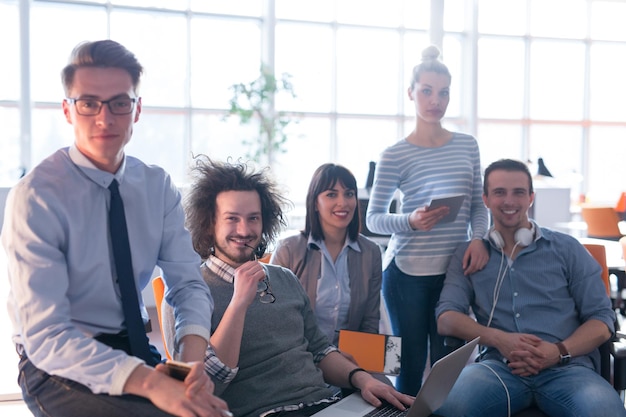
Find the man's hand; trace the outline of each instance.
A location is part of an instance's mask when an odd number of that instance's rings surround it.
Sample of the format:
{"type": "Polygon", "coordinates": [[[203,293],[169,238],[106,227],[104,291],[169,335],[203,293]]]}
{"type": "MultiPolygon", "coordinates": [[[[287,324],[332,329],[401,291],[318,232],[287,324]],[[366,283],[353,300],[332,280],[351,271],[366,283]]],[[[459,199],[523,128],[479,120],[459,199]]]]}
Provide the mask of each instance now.
{"type": "Polygon", "coordinates": [[[545,350],[544,341],[538,337],[530,334],[520,333],[510,333],[502,332],[498,338],[495,346],[498,350],[508,361],[508,366],[512,369],[512,373],[522,376],[536,375],[542,369],[541,364],[545,363],[546,358],[550,357],[545,350]]]}
{"type": "Polygon", "coordinates": [[[500,332],[497,340],[494,345],[503,356],[511,361],[512,352],[517,351],[529,351],[538,356],[542,355],[542,353],[538,347],[543,340],[533,334],[500,332]]]}
{"type": "Polygon", "coordinates": [[[536,375],[542,370],[552,366],[559,362],[560,354],[558,348],[555,344],[544,341],[542,341],[536,347],[541,353],[538,355],[529,351],[521,350],[511,352],[511,359],[509,363],[509,367],[512,368],[512,373],[517,375],[524,376],[536,375]]]}
{"type": "Polygon", "coordinates": [[[352,379],[354,386],[360,389],[363,399],[376,407],[380,407],[382,405],[382,401],[386,401],[400,410],[404,410],[412,404],[414,400],[414,397],[398,392],[390,385],[376,379],[373,376],[366,372],[356,372],[352,379]]]}
{"type": "Polygon", "coordinates": [[[202,362],[192,363],[192,368],[186,379],[182,382],[168,376],[169,370],[161,363],[154,369],[144,365],[136,368],[127,381],[123,391],[148,398],[156,407],[171,414],[182,417],[225,417],[230,415],[227,405],[224,401],[213,395],[214,385],[204,371],[202,362]]]}
{"type": "Polygon", "coordinates": [[[264,279],[265,275],[264,269],[258,261],[248,261],[235,270],[234,283],[234,291],[231,303],[247,308],[252,302],[257,294],[258,283],[264,279]]]}
{"type": "Polygon", "coordinates": [[[489,260],[489,253],[482,240],[483,239],[474,239],[469,244],[464,254],[462,262],[463,271],[465,275],[471,274],[483,269],[489,260]]]}

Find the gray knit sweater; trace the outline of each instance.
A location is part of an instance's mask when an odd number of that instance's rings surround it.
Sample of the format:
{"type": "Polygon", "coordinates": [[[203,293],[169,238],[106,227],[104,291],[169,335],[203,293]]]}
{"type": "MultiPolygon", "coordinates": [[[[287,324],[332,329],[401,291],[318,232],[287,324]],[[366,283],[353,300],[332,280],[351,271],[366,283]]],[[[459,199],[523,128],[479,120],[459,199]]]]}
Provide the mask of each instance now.
{"type": "MultiPolygon", "coordinates": [[[[329,347],[329,341],[318,328],[314,314],[310,307],[308,298],[296,276],[286,268],[266,264],[272,291],[277,299],[274,304],[261,304],[257,297],[248,308],[242,338],[238,374],[229,384],[223,384],[214,379],[217,394],[228,403],[230,410],[238,417],[257,416],[262,412],[284,405],[308,403],[329,397],[333,394],[326,386],[321,373],[314,362],[314,357],[329,347]]],[[[233,286],[203,266],[202,271],[205,280],[210,288],[215,304],[212,320],[212,333],[216,329],[233,295],[233,286]]]]}

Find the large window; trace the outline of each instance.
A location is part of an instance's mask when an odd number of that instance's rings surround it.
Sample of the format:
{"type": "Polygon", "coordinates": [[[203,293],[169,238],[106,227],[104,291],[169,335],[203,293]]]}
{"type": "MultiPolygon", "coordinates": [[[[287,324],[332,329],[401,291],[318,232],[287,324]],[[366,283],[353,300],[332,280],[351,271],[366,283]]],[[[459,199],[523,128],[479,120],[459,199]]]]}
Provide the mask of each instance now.
{"type": "Polygon", "coordinates": [[[226,117],[231,84],[255,79],[262,61],[272,60],[276,73],[291,73],[297,99],[276,104],[279,110],[290,112],[297,122],[291,126],[288,152],[279,155],[272,169],[297,205],[303,201],[306,185],[314,167],[328,160],[347,165],[363,184],[370,160],[376,160],[380,151],[409,132],[413,125],[413,106],[406,94],[412,66],[419,62],[421,50],[429,44],[429,30],[443,33],[443,56],[453,75],[452,96],[445,126],[477,135],[484,165],[503,155],[533,161],[542,156],[557,180],[577,179],[572,193],[586,193],[591,200],[612,201],[626,186],[605,162],[619,151],[622,130],[626,129],[624,95],[626,87],[619,81],[626,68],[626,31],[618,18],[626,11],[626,2],[591,0],[445,0],[442,28],[430,28],[430,0],[359,1],[345,0],[273,0],[199,1],[164,0],[149,3],[134,0],[86,1],[0,0],[0,37],[16,41],[0,43],[0,53],[10,65],[3,66],[0,82],[0,185],[11,186],[21,174],[56,149],[72,142],[72,131],[63,118],[59,104],[63,96],[58,75],[72,47],[81,41],[110,37],[123,43],[136,53],[147,70],[141,87],[145,110],[128,150],[148,162],[163,165],[181,185],[186,182],[188,163],[193,153],[206,153],[216,158],[242,157],[247,153],[242,143],[256,134],[255,126],[239,126],[235,119],[226,117]],[[556,26],[551,16],[566,8],[568,17],[556,26]],[[295,156],[308,155],[304,165],[295,156]],[[614,140],[597,134],[611,132],[614,140]],[[20,46],[30,53],[24,58],[20,46]]]}
{"type": "Polygon", "coordinates": [[[571,188],[573,201],[582,193],[589,201],[615,204],[621,191],[626,190],[626,178],[618,172],[619,160],[626,147],[626,103],[621,99],[626,91],[626,84],[620,81],[626,68],[626,32],[619,18],[626,12],[626,2],[605,0],[532,0],[509,2],[494,0],[477,0],[477,27],[477,136],[480,144],[483,165],[505,155],[535,162],[542,157],[554,177],[553,183],[571,188]],[[558,24],[554,24],[554,16],[565,16],[558,24]]]}
{"type": "MultiPolygon", "coordinates": [[[[420,51],[428,45],[429,0],[359,1],[327,1],[313,2],[301,0],[173,1],[146,2],[129,0],[76,2],[32,0],[21,5],[19,1],[1,0],[0,26],[5,39],[18,39],[30,49],[29,68],[19,71],[18,64],[3,78],[9,94],[0,101],[3,134],[15,139],[0,143],[0,153],[6,160],[0,180],[4,186],[13,184],[23,170],[28,170],[56,149],[72,142],[72,129],[64,120],[59,103],[64,98],[58,75],[74,45],[84,40],[110,38],[121,42],[137,55],[146,69],[139,94],[143,97],[144,110],[127,151],[148,162],[164,166],[181,186],[185,183],[191,154],[205,153],[217,159],[245,157],[246,149],[242,142],[256,136],[256,126],[240,126],[234,118],[226,118],[231,85],[256,78],[262,61],[273,65],[277,74],[291,74],[297,98],[288,102],[276,101],[277,109],[291,113],[295,122],[289,127],[290,139],[285,152],[278,155],[271,169],[297,207],[304,201],[306,186],[314,169],[323,162],[332,161],[348,166],[364,186],[370,160],[376,160],[383,149],[406,134],[414,110],[406,95],[411,69],[420,59],[420,51]],[[30,95],[21,102],[31,104],[20,109],[20,74],[27,74],[30,95]],[[30,29],[19,28],[20,16],[26,16],[30,29]],[[26,123],[19,121],[22,114],[27,114],[26,123]]],[[[2,44],[3,54],[20,63],[20,42],[2,44]]],[[[461,116],[457,99],[449,114],[461,116]]],[[[450,63],[459,59],[450,53],[450,63]]]]}

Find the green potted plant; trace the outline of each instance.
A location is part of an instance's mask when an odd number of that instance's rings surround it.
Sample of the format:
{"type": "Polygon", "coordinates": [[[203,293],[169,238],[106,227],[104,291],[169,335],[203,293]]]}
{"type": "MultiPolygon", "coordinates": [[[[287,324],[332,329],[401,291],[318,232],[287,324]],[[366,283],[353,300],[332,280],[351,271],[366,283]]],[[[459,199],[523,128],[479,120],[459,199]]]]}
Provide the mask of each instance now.
{"type": "Polygon", "coordinates": [[[251,139],[245,139],[241,142],[247,147],[246,157],[260,163],[264,162],[271,167],[274,161],[276,153],[285,152],[285,145],[288,139],[285,129],[294,120],[287,113],[275,111],[275,98],[280,94],[286,94],[294,98],[296,97],[291,80],[291,75],[284,73],[277,79],[273,70],[265,64],[261,64],[259,76],[251,82],[234,84],[230,88],[233,94],[230,100],[229,115],[239,117],[240,124],[249,124],[254,121],[258,123],[258,137],[251,139]]]}

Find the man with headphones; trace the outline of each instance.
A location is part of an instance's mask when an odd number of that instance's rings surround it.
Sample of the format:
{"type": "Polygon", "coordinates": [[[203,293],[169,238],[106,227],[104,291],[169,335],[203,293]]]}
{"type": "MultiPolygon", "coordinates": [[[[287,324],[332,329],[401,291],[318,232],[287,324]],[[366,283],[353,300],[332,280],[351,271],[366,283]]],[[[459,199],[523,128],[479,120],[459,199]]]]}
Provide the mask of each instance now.
{"type": "Polygon", "coordinates": [[[463,274],[462,257],[468,243],[460,245],[451,261],[436,311],[438,328],[441,334],[469,340],[479,336],[483,348],[477,361],[464,369],[444,404],[435,414],[442,416],[508,416],[534,405],[550,416],[626,416],[624,405],[611,385],[598,374],[599,360],[598,346],[610,338],[614,330],[615,315],[600,276],[600,266],[577,240],[571,236],[540,227],[527,217],[534,198],[531,174],[525,164],[517,160],[503,159],[493,163],[485,170],[483,200],[492,215],[493,226],[483,241],[491,253],[488,264],[481,270],[469,275],[463,274]],[[469,316],[470,307],[477,320],[469,316]]]}

